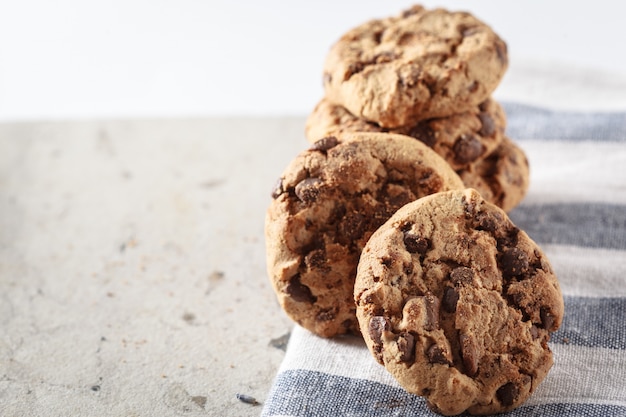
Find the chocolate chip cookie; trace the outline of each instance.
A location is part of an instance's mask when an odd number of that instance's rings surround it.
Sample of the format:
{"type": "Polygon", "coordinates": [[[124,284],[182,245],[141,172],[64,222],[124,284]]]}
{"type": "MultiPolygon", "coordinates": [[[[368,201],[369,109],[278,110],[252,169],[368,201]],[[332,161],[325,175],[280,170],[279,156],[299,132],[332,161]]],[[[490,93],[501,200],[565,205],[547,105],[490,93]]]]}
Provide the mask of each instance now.
{"type": "Polygon", "coordinates": [[[503,109],[494,99],[489,99],[465,112],[445,117],[425,120],[411,125],[394,128],[384,128],[376,124],[357,117],[350,113],[347,109],[324,98],[316,106],[308,118],[305,129],[306,137],[311,143],[322,137],[332,135],[346,131],[388,132],[401,134],[416,138],[430,147],[441,156],[456,170],[462,169],[492,153],[501,143],[506,125],[506,117],[503,109]]]}
{"type": "Polygon", "coordinates": [[[414,6],[397,16],[369,21],[347,32],[331,47],[324,65],[324,84],[326,97],[331,101],[342,105],[352,114],[386,127],[407,126],[421,120],[469,111],[488,98],[498,85],[508,66],[507,44],[487,25],[467,12],[453,12],[442,9],[427,10],[420,6],[414,6]]]}
{"type": "Polygon", "coordinates": [[[511,139],[504,137],[497,149],[485,158],[479,160],[462,169],[457,172],[467,187],[476,189],[486,200],[509,212],[521,202],[526,194],[529,186],[530,176],[528,159],[523,150],[511,139]]]}
{"type": "Polygon", "coordinates": [[[374,233],[362,252],[355,282],[355,298],[359,323],[366,343],[375,358],[386,367],[407,391],[425,397],[431,409],[448,416],[466,411],[472,414],[488,414],[511,410],[526,400],[546,376],[553,362],[548,343],[550,336],[561,324],[564,307],[558,281],[544,253],[526,234],[512,223],[504,211],[486,201],[473,189],[433,194],[404,206],[374,233]]]}
{"type": "Polygon", "coordinates": [[[330,337],[347,332],[358,333],[353,294],[354,279],[361,250],[373,232],[399,208],[409,202],[440,191],[463,188],[461,180],[445,161],[424,144],[406,136],[384,133],[344,133],[335,137],[326,137],[314,143],[311,148],[298,155],[283,172],[272,194],[273,199],[267,211],[265,227],[268,273],[280,303],[287,314],[300,325],[323,337],[330,337]]]}

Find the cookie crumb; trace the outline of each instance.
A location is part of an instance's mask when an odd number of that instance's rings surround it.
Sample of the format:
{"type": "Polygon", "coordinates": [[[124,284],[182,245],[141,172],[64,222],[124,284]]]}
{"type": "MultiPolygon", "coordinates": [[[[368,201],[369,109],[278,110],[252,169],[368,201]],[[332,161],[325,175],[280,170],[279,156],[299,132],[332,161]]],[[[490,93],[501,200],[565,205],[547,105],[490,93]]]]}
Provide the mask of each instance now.
{"type": "Polygon", "coordinates": [[[244,403],[256,406],[260,404],[254,397],[243,394],[241,394],[237,393],[236,396],[237,399],[244,403]]]}

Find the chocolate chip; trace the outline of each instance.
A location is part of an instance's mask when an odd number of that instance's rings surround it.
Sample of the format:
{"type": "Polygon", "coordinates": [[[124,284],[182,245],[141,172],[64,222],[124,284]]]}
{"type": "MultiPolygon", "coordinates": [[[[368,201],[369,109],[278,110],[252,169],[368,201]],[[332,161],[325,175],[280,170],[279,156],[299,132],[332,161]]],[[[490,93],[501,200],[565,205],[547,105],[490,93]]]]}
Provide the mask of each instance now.
{"type": "Polygon", "coordinates": [[[505,277],[516,277],[526,272],[529,266],[529,262],[527,254],[517,247],[513,247],[505,250],[503,253],[500,260],[500,266],[505,277]]]}
{"type": "Polygon", "coordinates": [[[463,164],[471,162],[475,160],[482,154],[483,150],[483,146],[479,139],[473,135],[469,134],[462,134],[456,141],[453,146],[453,151],[455,154],[455,160],[459,163],[463,164]]]}
{"type": "Polygon", "coordinates": [[[555,317],[549,310],[549,309],[545,307],[541,307],[540,310],[540,316],[542,323],[543,327],[547,330],[552,331],[550,330],[555,330],[554,327],[556,322],[555,317]]]}
{"type": "Polygon", "coordinates": [[[368,327],[368,331],[371,338],[374,343],[378,345],[382,344],[382,336],[383,332],[389,330],[389,324],[387,320],[382,316],[375,316],[370,319],[368,327]]]}
{"type": "Polygon", "coordinates": [[[286,292],[290,295],[293,300],[297,302],[302,302],[313,303],[318,299],[312,293],[309,287],[301,283],[299,275],[295,275],[290,281],[286,288],[286,292]]]}
{"type": "Polygon", "coordinates": [[[403,240],[406,250],[411,253],[418,253],[424,255],[428,250],[430,246],[430,241],[426,238],[412,233],[408,231],[405,231],[403,240]]]}
{"type": "Polygon", "coordinates": [[[424,298],[425,301],[426,315],[424,326],[425,330],[430,331],[435,330],[439,328],[439,311],[440,303],[438,298],[433,295],[434,294],[428,293],[424,298]]]}
{"type": "Polygon", "coordinates": [[[274,199],[278,198],[284,191],[283,186],[283,179],[279,178],[276,182],[273,188],[271,193],[271,197],[274,199]]]}
{"type": "Polygon", "coordinates": [[[432,344],[427,350],[426,354],[430,363],[435,364],[448,364],[450,363],[448,359],[446,354],[446,350],[445,350],[436,344],[432,344]]]}
{"type": "Polygon", "coordinates": [[[436,143],[437,139],[436,135],[434,131],[427,122],[420,122],[408,131],[407,135],[415,138],[419,140],[429,147],[433,147],[436,143]]]}
{"type": "Polygon", "coordinates": [[[442,307],[444,311],[450,313],[455,313],[456,309],[459,298],[459,293],[455,288],[451,287],[445,287],[442,300],[442,307]]]}
{"type": "Polygon", "coordinates": [[[320,194],[320,189],[323,184],[322,180],[318,178],[306,178],[298,183],[295,188],[295,194],[303,203],[308,204],[314,202],[320,194]]]}
{"type": "Polygon", "coordinates": [[[316,141],[309,149],[315,151],[320,151],[324,152],[338,145],[339,143],[338,139],[334,136],[327,136],[316,141]]]}
{"type": "Polygon", "coordinates": [[[514,404],[517,399],[519,395],[519,389],[513,382],[508,382],[502,386],[496,391],[496,395],[501,404],[505,406],[510,406],[514,404]]]}
{"type": "Polygon", "coordinates": [[[473,270],[467,267],[457,267],[451,271],[450,276],[451,281],[455,284],[470,284],[473,282],[474,274],[473,270]]]}
{"type": "Polygon", "coordinates": [[[478,116],[482,125],[478,133],[484,137],[489,137],[494,134],[496,130],[494,120],[488,113],[482,112],[478,116]]]}
{"type": "Polygon", "coordinates": [[[496,42],[496,50],[498,57],[502,64],[507,64],[508,60],[507,51],[507,47],[506,43],[502,42],[498,42],[497,44],[496,42]]]}
{"type": "Polygon", "coordinates": [[[332,81],[332,75],[329,73],[325,72],[323,75],[323,85],[329,85],[332,81]]]}
{"type": "Polygon", "coordinates": [[[407,363],[413,362],[415,358],[415,336],[408,332],[402,332],[399,336],[396,342],[398,349],[400,353],[400,361],[407,363]]]}
{"type": "Polygon", "coordinates": [[[462,334],[459,337],[459,341],[461,349],[461,353],[465,372],[468,376],[472,377],[477,375],[478,371],[478,360],[479,362],[478,354],[476,350],[476,342],[473,337],[468,335],[462,334]]]}

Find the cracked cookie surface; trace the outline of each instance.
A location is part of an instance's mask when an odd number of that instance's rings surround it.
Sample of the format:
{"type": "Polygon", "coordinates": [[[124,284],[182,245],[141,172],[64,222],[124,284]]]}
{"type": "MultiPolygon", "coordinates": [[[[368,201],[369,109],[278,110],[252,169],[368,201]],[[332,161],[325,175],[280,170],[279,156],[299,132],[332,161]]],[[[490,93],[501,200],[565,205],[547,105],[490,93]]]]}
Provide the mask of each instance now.
{"type": "Polygon", "coordinates": [[[385,127],[405,126],[426,119],[445,116],[470,110],[488,98],[498,85],[508,66],[507,44],[487,25],[467,12],[453,12],[442,9],[428,10],[420,6],[414,6],[397,16],[369,21],[347,32],[331,47],[324,64],[324,84],[326,96],[333,102],[343,105],[350,113],[385,127]]]}
{"type": "Polygon", "coordinates": [[[557,279],[541,249],[522,231],[511,222],[504,211],[487,202],[473,189],[434,194],[404,206],[374,233],[362,252],[355,283],[355,299],[360,327],[367,345],[375,358],[386,367],[407,391],[425,397],[432,410],[447,415],[455,415],[466,411],[472,414],[488,414],[511,410],[525,401],[545,377],[553,362],[548,343],[551,333],[560,327],[563,315],[563,301],[557,279]]]}
{"type": "Polygon", "coordinates": [[[265,229],[268,273],[281,306],[294,321],[320,336],[329,337],[344,333],[359,333],[353,295],[354,279],[361,250],[373,232],[399,208],[411,201],[441,191],[463,188],[461,180],[445,161],[425,145],[406,136],[383,133],[345,133],[335,137],[322,138],[295,158],[284,171],[276,185],[266,214],[265,229]]]}

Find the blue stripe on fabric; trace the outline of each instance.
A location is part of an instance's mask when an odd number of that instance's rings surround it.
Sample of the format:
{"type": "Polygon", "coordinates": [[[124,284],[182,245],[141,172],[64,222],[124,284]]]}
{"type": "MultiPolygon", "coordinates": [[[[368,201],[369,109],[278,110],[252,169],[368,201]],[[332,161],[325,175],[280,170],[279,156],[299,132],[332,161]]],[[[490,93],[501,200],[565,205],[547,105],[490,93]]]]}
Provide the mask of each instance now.
{"type": "MultiPolygon", "coordinates": [[[[395,417],[399,416],[432,417],[439,416],[426,408],[426,402],[423,398],[410,394],[402,389],[371,381],[338,376],[307,370],[288,370],[278,374],[261,416],[285,415],[303,417],[358,416],[395,417]]],[[[626,415],[626,407],[622,406],[584,403],[573,404],[565,403],[555,403],[531,406],[522,406],[510,412],[499,415],[506,417],[526,417],[535,416],[558,417],[583,416],[622,417],[626,415]]]]}
{"type": "Polygon", "coordinates": [[[626,350],[626,327],[625,323],[626,313],[626,298],[601,298],[579,297],[564,297],[565,311],[563,322],[560,328],[552,334],[551,341],[553,343],[626,350]]]}
{"type": "Polygon", "coordinates": [[[555,111],[517,103],[506,102],[502,103],[507,116],[506,134],[513,139],[571,140],[573,141],[586,140],[620,142],[626,142],[626,112],[591,112],[555,111]]]}
{"type": "Polygon", "coordinates": [[[517,207],[509,214],[512,221],[538,243],[563,244],[586,247],[618,249],[626,249],[626,206],[615,204],[586,202],[588,203],[562,203],[529,205],[523,204],[517,207]]]}

